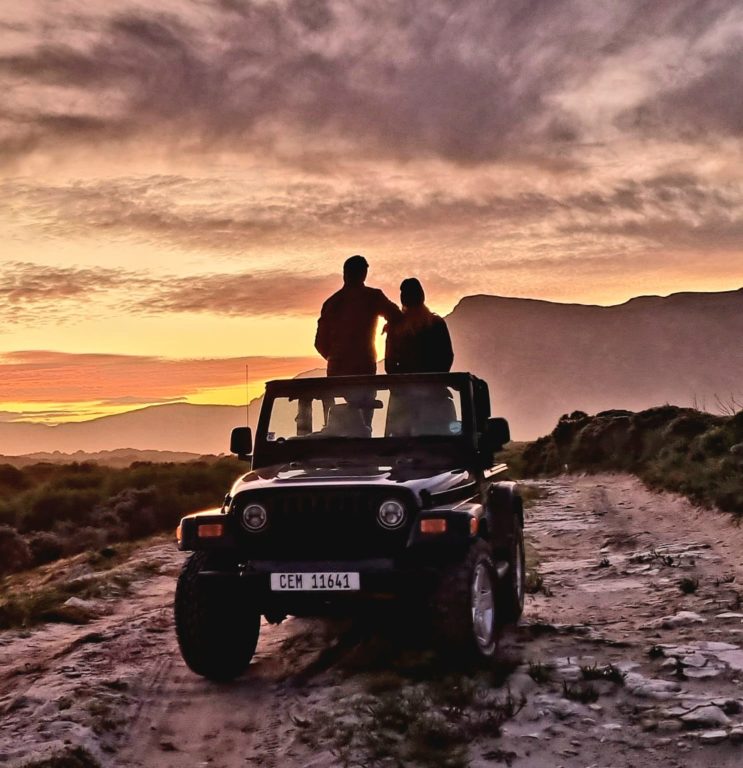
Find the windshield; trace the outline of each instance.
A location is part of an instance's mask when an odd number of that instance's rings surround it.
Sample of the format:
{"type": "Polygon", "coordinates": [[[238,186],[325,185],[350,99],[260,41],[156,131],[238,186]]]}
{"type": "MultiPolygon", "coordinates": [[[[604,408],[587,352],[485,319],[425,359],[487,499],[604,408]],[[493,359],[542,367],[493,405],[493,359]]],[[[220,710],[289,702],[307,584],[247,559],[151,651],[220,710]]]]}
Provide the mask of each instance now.
{"type": "Polygon", "coordinates": [[[386,385],[382,387],[340,382],[335,389],[326,382],[321,391],[299,393],[295,396],[278,396],[272,401],[266,436],[267,443],[347,438],[375,439],[409,437],[455,437],[463,434],[461,393],[455,388],[438,383],[412,382],[386,385]]]}

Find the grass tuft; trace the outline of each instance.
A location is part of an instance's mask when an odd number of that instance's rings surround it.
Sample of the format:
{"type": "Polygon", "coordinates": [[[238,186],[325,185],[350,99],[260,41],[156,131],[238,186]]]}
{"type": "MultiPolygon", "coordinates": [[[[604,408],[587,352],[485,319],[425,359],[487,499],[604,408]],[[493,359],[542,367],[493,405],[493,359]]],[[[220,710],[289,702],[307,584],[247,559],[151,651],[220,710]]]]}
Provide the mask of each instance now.
{"type": "Polygon", "coordinates": [[[552,680],[555,666],[549,663],[535,662],[530,661],[529,664],[528,675],[538,684],[543,684],[552,680]]]}
{"type": "Polygon", "coordinates": [[[699,586],[699,578],[685,577],[680,580],[678,584],[680,591],[684,594],[691,594],[696,592],[699,586]]]}
{"type": "Polygon", "coordinates": [[[598,680],[605,680],[615,683],[619,685],[623,685],[627,674],[611,663],[607,665],[601,666],[597,664],[581,666],[581,672],[583,679],[587,681],[598,680]]]}
{"type": "Polygon", "coordinates": [[[567,681],[563,681],[563,697],[570,700],[579,702],[584,704],[593,703],[599,699],[599,691],[592,685],[584,683],[569,684],[567,681]]]}

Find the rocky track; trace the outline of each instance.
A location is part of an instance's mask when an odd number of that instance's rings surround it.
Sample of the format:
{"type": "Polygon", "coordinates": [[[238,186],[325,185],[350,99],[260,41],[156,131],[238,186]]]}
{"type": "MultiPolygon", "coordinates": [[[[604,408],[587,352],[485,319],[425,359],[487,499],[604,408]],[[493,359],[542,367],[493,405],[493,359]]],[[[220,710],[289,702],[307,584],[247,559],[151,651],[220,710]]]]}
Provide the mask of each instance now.
{"type": "MultiPolygon", "coordinates": [[[[636,479],[621,474],[534,481],[542,495],[527,511],[527,537],[538,563],[522,625],[504,638],[502,656],[511,662],[502,691],[525,697],[525,706],[504,725],[502,736],[472,741],[467,760],[473,766],[505,764],[532,768],[712,765],[721,768],[743,765],[743,533],[726,515],[697,509],[679,497],[649,492],[636,479]]],[[[340,766],[333,743],[308,746],[301,727],[314,712],[328,710],[368,689],[369,676],[338,663],[357,638],[345,628],[317,622],[288,621],[278,627],[264,627],[255,660],[245,676],[231,685],[213,685],[189,673],[179,657],[172,629],[171,603],[175,577],[182,558],[170,545],[158,545],[138,555],[160,563],[160,573],[139,583],[129,597],[110,601],[84,626],[49,624],[30,631],[0,633],[0,765],[53,765],[42,758],[65,753],[74,756],[73,766],[221,766],[340,766]]]]}

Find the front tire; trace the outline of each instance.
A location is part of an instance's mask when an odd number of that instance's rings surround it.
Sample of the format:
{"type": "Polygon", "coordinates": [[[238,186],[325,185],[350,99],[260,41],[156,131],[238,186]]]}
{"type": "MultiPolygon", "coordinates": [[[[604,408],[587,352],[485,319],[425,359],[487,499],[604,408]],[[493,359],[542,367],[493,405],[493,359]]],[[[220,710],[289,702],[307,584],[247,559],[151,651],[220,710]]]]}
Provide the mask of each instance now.
{"type": "Polygon", "coordinates": [[[242,585],[231,578],[205,578],[199,576],[202,570],[224,570],[224,565],[211,553],[197,552],[191,555],[183,567],[176,586],[174,613],[176,633],[182,657],[189,668],[197,674],[214,681],[227,681],[235,678],[246,670],[255,652],[260,628],[260,613],[251,605],[242,585]]]}
{"type": "Polygon", "coordinates": [[[464,559],[444,572],[433,598],[433,623],[441,645],[462,655],[467,660],[474,658],[491,659],[497,651],[498,630],[495,577],[490,549],[484,540],[478,540],[469,549],[464,559]]]}

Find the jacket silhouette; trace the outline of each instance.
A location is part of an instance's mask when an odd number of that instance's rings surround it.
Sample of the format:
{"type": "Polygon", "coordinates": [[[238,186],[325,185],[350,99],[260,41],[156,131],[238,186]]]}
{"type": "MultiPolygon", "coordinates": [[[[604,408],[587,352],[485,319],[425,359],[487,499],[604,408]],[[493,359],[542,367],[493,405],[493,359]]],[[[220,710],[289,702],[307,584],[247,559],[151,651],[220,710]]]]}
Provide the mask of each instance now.
{"type": "Polygon", "coordinates": [[[385,369],[387,373],[411,373],[450,372],[454,357],[452,345],[447,325],[444,319],[429,310],[424,303],[425,297],[422,286],[416,278],[409,278],[401,284],[401,299],[403,306],[401,319],[388,325],[385,361],[385,369]]]}
{"type": "Polygon", "coordinates": [[[376,374],[376,352],[374,342],[378,318],[383,317],[389,322],[395,322],[401,315],[400,310],[381,290],[369,287],[364,284],[368,268],[366,261],[362,256],[353,256],[344,263],[344,286],[324,302],[318,324],[314,347],[327,361],[327,376],[376,374]]]}

